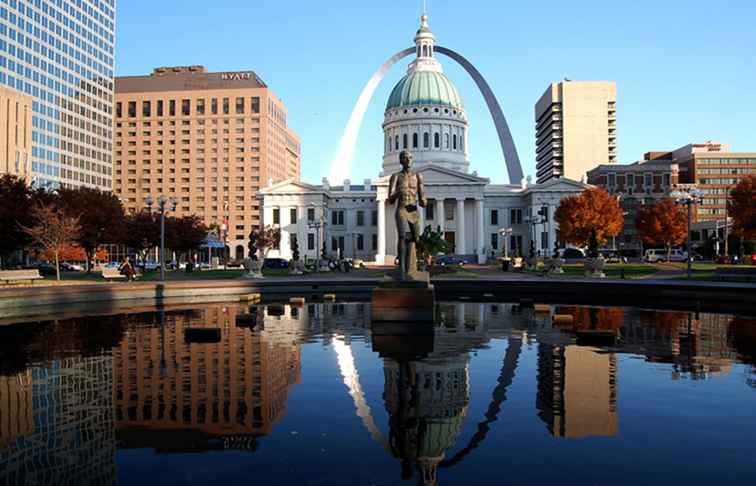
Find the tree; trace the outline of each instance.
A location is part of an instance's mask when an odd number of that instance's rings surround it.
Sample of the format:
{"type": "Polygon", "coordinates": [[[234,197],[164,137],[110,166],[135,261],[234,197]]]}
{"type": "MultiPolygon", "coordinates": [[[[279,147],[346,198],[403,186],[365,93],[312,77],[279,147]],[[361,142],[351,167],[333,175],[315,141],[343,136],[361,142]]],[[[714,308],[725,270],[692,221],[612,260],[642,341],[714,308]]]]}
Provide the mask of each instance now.
{"type": "Polygon", "coordinates": [[[756,175],[747,175],[733,188],[730,194],[729,214],[732,215],[734,222],[734,231],[741,237],[746,240],[756,239],[756,175]]]}
{"type": "Polygon", "coordinates": [[[32,194],[23,180],[11,175],[5,175],[0,178],[0,236],[0,268],[5,267],[12,253],[17,250],[21,249],[30,242],[30,236],[22,228],[34,225],[33,217],[29,210],[32,194]]]}
{"type": "Polygon", "coordinates": [[[418,239],[416,246],[417,255],[420,260],[425,262],[426,267],[430,268],[433,255],[447,252],[449,244],[444,237],[444,233],[439,226],[437,230],[434,231],[430,225],[427,225],[418,239]]]}
{"type": "Polygon", "coordinates": [[[589,256],[594,258],[598,256],[598,245],[606,243],[609,238],[617,235],[621,232],[624,220],[623,214],[617,199],[601,188],[590,188],[577,195],[563,198],[555,214],[555,220],[558,225],[558,236],[560,240],[582,247],[589,247],[589,256]]]}
{"type": "Polygon", "coordinates": [[[200,218],[194,215],[179,217],[166,217],[166,246],[183,256],[195,250],[200,246],[207,235],[208,230],[200,218]]]}
{"type": "Polygon", "coordinates": [[[670,258],[671,248],[684,242],[687,237],[687,216],[683,208],[679,206],[670,198],[665,198],[651,205],[644,206],[638,213],[636,220],[636,227],[645,244],[652,246],[664,246],[667,250],[667,262],[670,258]]]}
{"type": "Polygon", "coordinates": [[[254,261],[258,261],[257,233],[257,229],[253,229],[249,234],[248,251],[248,258],[254,261]]]}
{"type": "Polygon", "coordinates": [[[147,252],[160,244],[160,218],[158,214],[147,211],[141,211],[136,213],[126,215],[122,226],[123,230],[120,236],[120,242],[135,251],[138,259],[145,263],[147,252]]]}
{"type": "Polygon", "coordinates": [[[256,242],[256,246],[262,254],[262,259],[265,260],[269,251],[275,247],[279,247],[280,243],[281,233],[280,227],[271,225],[257,228],[252,232],[255,234],[256,242]]]}
{"type": "Polygon", "coordinates": [[[114,194],[87,187],[81,187],[73,189],[61,188],[58,193],[62,207],[68,216],[79,218],[80,229],[76,241],[85,251],[87,267],[87,272],[91,272],[92,267],[91,262],[98,247],[103,244],[116,242],[123,237],[121,233],[124,220],[123,208],[119,200],[114,194]]]}
{"type": "Polygon", "coordinates": [[[296,262],[299,261],[299,248],[298,246],[297,235],[295,234],[291,236],[290,244],[292,255],[292,260],[296,262]]]}
{"type": "Polygon", "coordinates": [[[32,214],[36,222],[34,226],[28,227],[23,227],[23,231],[30,236],[32,242],[46,252],[53,254],[56,270],[56,279],[60,280],[59,256],[61,251],[65,246],[69,245],[78,237],[79,229],[78,218],[68,216],[60,209],[53,205],[45,205],[39,204],[32,209],[32,214]]]}

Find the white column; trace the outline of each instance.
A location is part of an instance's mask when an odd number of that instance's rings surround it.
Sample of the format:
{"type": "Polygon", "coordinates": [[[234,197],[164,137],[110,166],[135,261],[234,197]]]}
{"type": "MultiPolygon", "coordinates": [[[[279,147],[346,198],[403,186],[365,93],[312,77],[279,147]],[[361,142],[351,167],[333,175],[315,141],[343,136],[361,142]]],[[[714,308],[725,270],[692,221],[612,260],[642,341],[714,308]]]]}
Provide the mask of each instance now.
{"type": "Polygon", "coordinates": [[[455,240],[456,242],[456,254],[462,255],[466,254],[467,251],[465,243],[465,222],[464,211],[465,199],[457,199],[456,215],[456,222],[457,232],[455,240]]]}
{"type": "Polygon", "coordinates": [[[378,209],[378,225],[377,229],[378,247],[378,252],[376,256],[376,262],[380,264],[385,264],[386,246],[386,221],[385,200],[381,199],[377,199],[378,209]]]}
{"type": "Polygon", "coordinates": [[[486,260],[485,249],[484,214],[484,210],[483,199],[476,199],[475,204],[477,224],[477,245],[476,252],[478,256],[478,264],[484,264],[486,260]]]}
{"type": "Polygon", "coordinates": [[[436,224],[434,230],[438,230],[439,226],[443,234],[444,230],[445,217],[444,208],[444,200],[445,199],[441,198],[436,200],[435,222],[436,224]]]}
{"type": "Polygon", "coordinates": [[[279,256],[282,258],[290,258],[291,254],[290,241],[290,233],[288,229],[285,229],[292,223],[290,220],[290,207],[281,207],[279,216],[280,218],[281,235],[279,256]]]}

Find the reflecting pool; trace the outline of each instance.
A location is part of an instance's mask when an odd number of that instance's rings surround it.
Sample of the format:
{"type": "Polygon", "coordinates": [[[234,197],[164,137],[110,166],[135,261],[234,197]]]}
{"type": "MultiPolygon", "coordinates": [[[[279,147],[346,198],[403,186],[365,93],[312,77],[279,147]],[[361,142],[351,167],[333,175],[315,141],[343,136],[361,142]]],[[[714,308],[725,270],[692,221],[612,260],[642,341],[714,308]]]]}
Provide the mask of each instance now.
{"type": "Polygon", "coordinates": [[[378,484],[756,484],[756,319],[740,316],[594,307],[553,307],[541,313],[518,304],[440,303],[431,335],[393,336],[371,329],[369,303],[243,306],[235,303],[176,307],[126,314],[82,317],[0,326],[0,484],[378,484]],[[572,323],[554,324],[555,313],[572,315],[572,323]]]}

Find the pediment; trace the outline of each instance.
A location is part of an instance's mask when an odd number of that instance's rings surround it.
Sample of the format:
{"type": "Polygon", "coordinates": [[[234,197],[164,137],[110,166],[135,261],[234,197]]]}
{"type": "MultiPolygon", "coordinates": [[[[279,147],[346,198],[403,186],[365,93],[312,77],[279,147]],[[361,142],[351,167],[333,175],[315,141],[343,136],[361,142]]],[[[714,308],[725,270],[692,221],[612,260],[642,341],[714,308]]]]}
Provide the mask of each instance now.
{"type": "Polygon", "coordinates": [[[528,187],[526,192],[575,192],[582,191],[593,186],[580,182],[565,178],[559,178],[557,179],[553,179],[541,184],[535,184],[528,187]]]}
{"type": "Polygon", "coordinates": [[[316,192],[324,192],[323,186],[316,186],[292,179],[288,179],[267,187],[260,189],[259,193],[268,195],[271,194],[307,193],[316,192]]]}
{"type": "Polygon", "coordinates": [[[427,165],[417,170],[418,173],[422,175],[423,179],[426,184],[465,184],[484,185],[488,183],[488,179],[436,166],[427,165]]]}

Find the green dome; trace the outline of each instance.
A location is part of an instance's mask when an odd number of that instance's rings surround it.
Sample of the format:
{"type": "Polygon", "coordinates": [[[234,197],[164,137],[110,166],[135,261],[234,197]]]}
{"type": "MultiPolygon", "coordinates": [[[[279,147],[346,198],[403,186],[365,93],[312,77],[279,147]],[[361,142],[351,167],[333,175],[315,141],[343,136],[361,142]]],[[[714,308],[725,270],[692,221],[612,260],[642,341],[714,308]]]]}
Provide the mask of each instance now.
{"type": "Polygon", "coordinates": [[[463,109],[462,99],[454,86],[444,74],[433,71],[417,71],[407,75],[401,79],[393,89],[389,97],[386,109],[389,109],[413,105],[438,105],[447,106],[458,109],[463,109]]]}

